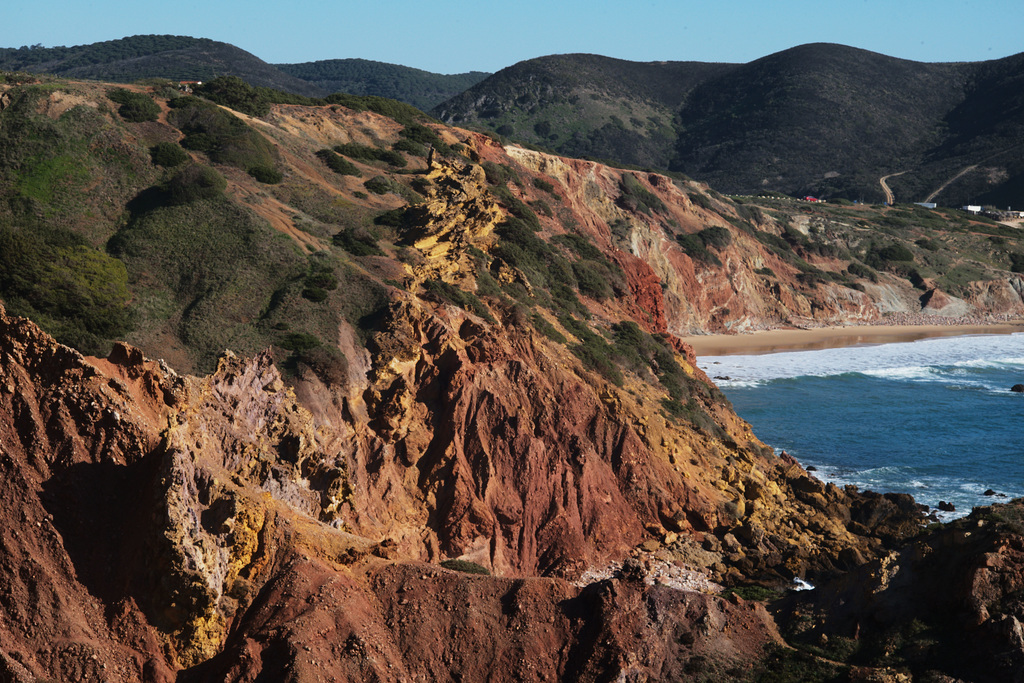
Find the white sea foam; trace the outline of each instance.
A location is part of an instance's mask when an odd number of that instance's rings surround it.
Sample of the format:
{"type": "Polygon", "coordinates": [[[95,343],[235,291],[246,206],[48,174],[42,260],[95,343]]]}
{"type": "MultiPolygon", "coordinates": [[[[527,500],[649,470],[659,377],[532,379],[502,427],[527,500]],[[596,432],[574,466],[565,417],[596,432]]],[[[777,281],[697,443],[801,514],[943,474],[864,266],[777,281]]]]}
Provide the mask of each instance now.
{"type": "Polygon", "coordinates": [[[856,373],[879,377],[917,381],[948,381],[950,375],[942,371],[957,368],[995,368],[1005,370],[1019,369],[1024,375],[1024,332],[1011,335],[978,335],[924,339],[920,341],[816,350],[793,351],[754,355],[706,356],[698,358],[698,365],[713,377],[729,377],[717,381],[724,386],[749,386],[773,380],[813,376],[831,376],[856,373]]]}

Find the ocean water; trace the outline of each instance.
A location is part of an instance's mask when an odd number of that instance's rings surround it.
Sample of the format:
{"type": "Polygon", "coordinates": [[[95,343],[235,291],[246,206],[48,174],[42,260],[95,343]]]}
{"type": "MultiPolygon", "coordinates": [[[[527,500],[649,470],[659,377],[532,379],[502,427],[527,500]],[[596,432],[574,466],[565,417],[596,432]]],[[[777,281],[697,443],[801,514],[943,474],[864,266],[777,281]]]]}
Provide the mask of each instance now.
{"type": "Polygon", "coordinates": [[[972,507],[1024,496],[1024,395],[1008,391],[1012,385],[1024,383],[1024,334],[934,338],[912,342],[768,354],[699,357],[697,364],[715,380],[760,439],[778,450],[784,449],[805,466],[816,467],[819,479],[881,492],[905,492],[934,509],[940,500],[954,503],[956,512],[936,514],[946,520],[968,514],[972,507]],[[990,488],[1001,496],[982,495],[990,488]]]}

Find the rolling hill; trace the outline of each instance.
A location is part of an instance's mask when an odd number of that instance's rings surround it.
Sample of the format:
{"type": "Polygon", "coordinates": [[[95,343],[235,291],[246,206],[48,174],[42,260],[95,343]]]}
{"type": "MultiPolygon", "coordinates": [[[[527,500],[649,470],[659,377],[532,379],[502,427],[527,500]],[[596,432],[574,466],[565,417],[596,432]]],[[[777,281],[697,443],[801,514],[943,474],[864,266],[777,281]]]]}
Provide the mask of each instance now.
{"type": "Polygon", "coordinates": [[[567,55],[526,61],[501,71],[433,110],[436,116],[453,124],[482,126],[515,140],[541,145],[561,153],[609,159],[622,163],[686,173],[728,193],[753,194],[764,190],[878,201],[884,199],[878,178],[903,171],[891,184],[900,201],[921,201],[943,188],[933,199],[950,207],[983,201],[1024,205],[1020,144],[1024,144],[1024,115],[1019,92],[1022,55],[981,63],[916,63],[839,45],[811,43],[744,64],[632,63],[585,55],[567,55]],[[973,166],[951,184],[946,182],[973,166]]]}
{"type": "Polygon", "coordinates": [[[409,67],[362,59],[336,59],[294,64],[276,64],[276,68],[292,76],[308,82],[329,93],[341,92],[357,95],[368,95],[385,97],[402,101],[426,111],[468,89],[491,74],[483,72],[472,72],[451,75],[437,74],[409,67]]]}
{"type": "Polygon", "coordinates": [[[71,47],[32,47],[0,49],[0,70],[45,73],[74,78],[84,78],[128,83],[147,78],[165,78],[174,80],[207,81],[219,76],[232,75],[240,77],[251,84],[309,96],[328,94],[316,86],[288,75],[247,52],[229,44],[207,39],[165,35],[140,35],[109,41],[71,47]]]}

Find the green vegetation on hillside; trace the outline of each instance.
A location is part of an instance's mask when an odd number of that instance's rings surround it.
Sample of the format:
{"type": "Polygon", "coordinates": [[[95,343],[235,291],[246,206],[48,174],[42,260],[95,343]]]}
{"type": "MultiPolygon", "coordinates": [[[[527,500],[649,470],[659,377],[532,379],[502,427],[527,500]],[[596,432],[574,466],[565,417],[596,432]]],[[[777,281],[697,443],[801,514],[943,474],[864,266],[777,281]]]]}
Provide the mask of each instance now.
{"type": "Polygon", "coordinates": [[[108,92],[108,98],[120,105],[118,111],[119,115],[127,121],[134,122],[155,121],[161,112],[160,108],[150,96],[121,88],[116,88],[108,92]]]}
{"type": "Polygon", "coordinates": [[[237,167],[246,171],[257,167],[273,169],[277,163],[277,153],[272,144],[237,117],[215,105],[193,96],[171,99],[172,110],[168,115],[168,121],[186,134],[181,143],[185,148],[206,153],[212,161],[237,167]]]}
{"type": "Polygon", "coordinates": [[[460,93],[484,79],[488,74],[479,72],[451,75],[436,74],[408,67],[360,59],[339,59],[295,64],[280,64],[276,67],[290,75],[307,81],[329,92],[342,92],[354,95],[370,95],[402,101],[424,110],[431,108],[460,93]]]}
{"type": "Polygon", "coordinates": [[[37,72],[76,78],[87,78],[112,82],[130,83],[146,79],[161,78],[176,81],[210,81],[221,76],[235,76],[254,86],[270,88],[310,96],[322,95],[326,92],[306,81],[290,76],[237,47],[208,39],[166,35],[138,35],[121,39],[71,47],[23,46],[19,48],[0,49],[0,70],[37,72]]]}
{"type": "Polygon", "coordinates": [[[991,62],[927,64],[907,61],[839,45],[802,45],[746,64],[634,63],[591,55],[560,55],[529,60],[504,69],[432,110],[443,122],[480,127],[525,144],[541,145],[563,155],[609,160],[619,164],[681,172],[728,192],[751,194],[765,191],[882,202],[880,177],[893,174],[888,183],[900,201],[921,201],[957,176],[934,200],[949,206],[984,203],[1024,208],[1024,157],[1018,152],[1024,129],[1022,54],[991,62]]]}

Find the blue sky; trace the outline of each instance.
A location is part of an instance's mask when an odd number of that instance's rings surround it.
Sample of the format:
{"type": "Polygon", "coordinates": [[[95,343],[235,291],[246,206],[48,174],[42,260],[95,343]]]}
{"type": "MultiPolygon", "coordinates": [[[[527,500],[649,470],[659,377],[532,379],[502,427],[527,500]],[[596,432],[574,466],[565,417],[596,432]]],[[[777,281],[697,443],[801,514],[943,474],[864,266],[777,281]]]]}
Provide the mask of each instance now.
{"type": "Polygon", "coordinates": [[[203,37],[231,43],[273,64],[356,57],[406,65],[436,72],[495,71],[525,59],[551,54],[585,52],[638,61],[673,61],[746,62],[797,45],[814,42],[839,43],[916,61],[976,61],[999,58],[1024,51],[1024,11],[1017,0],[818,0],[812,1],[662,0],[522,0],[497,4],[479,0],[338,0],[331,2],[304,0],[267,0],[152,3],[145,0],[53,0],[49,2],[8,2],[0,22],[0,47],[77,45],[141,34],[170,34],[203,37]]]}

